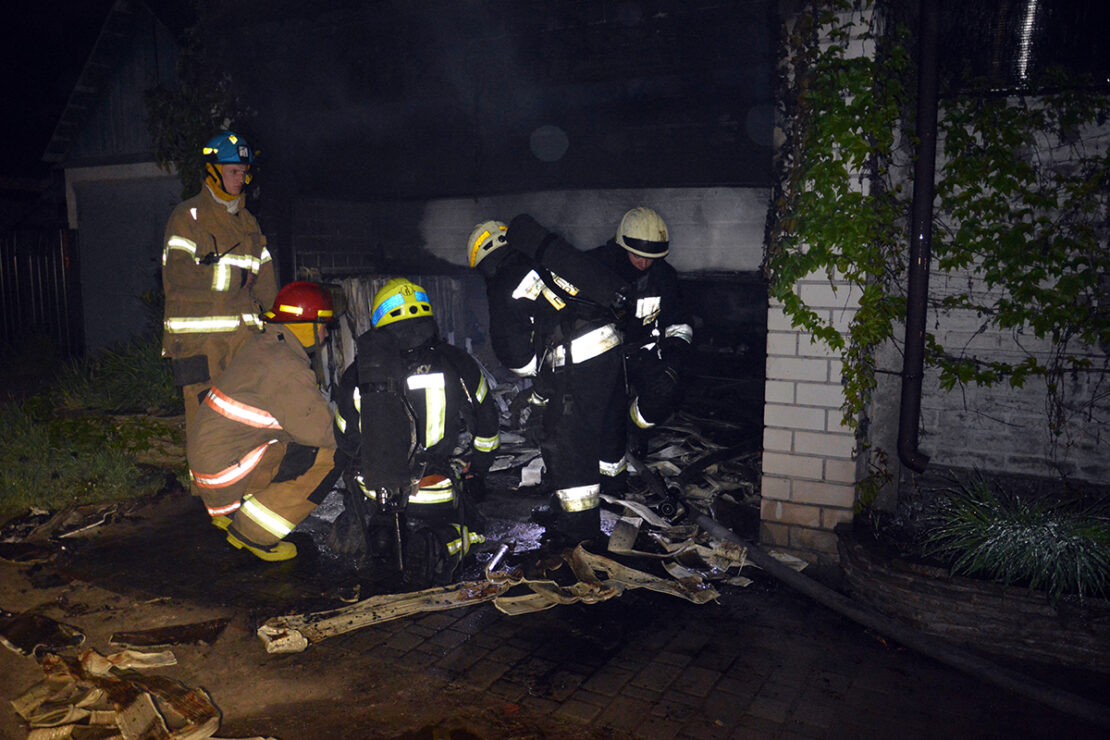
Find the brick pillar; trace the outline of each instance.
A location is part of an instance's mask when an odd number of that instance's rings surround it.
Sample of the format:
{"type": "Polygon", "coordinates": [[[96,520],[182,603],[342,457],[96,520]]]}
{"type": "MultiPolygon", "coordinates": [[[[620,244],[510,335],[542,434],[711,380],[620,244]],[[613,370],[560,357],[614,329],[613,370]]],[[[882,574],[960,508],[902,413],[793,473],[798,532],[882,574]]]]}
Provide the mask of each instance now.
{"type": "MultiPolygon", "coordinates": [[[[787,550],[810,561],[834,562],[837,558],[834,526],[853,517],[857,474],[855,431],[842,424],[844,399],[841,381],[842,356],[803,330],[792,327],[780,303],[772,300],[769,305],[767,346],[761,515],[761,542],[787,550]]],[[[820,270],[798,281],[793,288],[807,305],[843,334],[859,306],[859,289],[820,270]]],[[[853,23],[846,57],[874,57],[876,45],[867,33],[873,8],[854,9],[841,17],[853,23]]],[[[865,193],[870,185],[858,172],[846,185],[865,193]]]]}
{"type": "MultiPolygon", "coordinates": [[[[768,320],[761,514],[761,542],[788,550],[811,561],[836,560],[836,541],[832,530],[839,522],[850,520],[856,492],[855,432],[842,424],[844,399],[841,383],[840,355],[805,331],[792,327],[779,302],[770,302],[768,320]]],[[[796,287],[805,303],[843,332],[858,307],[858,290],[820,274],[800,281],[796,287]]]]}

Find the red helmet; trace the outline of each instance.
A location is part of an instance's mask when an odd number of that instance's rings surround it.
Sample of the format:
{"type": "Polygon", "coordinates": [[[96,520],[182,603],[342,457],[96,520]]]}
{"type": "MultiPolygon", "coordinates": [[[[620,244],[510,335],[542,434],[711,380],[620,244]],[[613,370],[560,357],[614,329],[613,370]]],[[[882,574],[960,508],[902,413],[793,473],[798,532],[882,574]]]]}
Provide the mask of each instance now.
{"type": "Polygon", "coordinates": [[[277,294],[272,308],[262,315],[265,320],[274,323],[311,322],[322,323],[332,323],[335,318],[334,304],[330,292],[318,283],[304,281],[297,281],[284,286],[277,294]]]}

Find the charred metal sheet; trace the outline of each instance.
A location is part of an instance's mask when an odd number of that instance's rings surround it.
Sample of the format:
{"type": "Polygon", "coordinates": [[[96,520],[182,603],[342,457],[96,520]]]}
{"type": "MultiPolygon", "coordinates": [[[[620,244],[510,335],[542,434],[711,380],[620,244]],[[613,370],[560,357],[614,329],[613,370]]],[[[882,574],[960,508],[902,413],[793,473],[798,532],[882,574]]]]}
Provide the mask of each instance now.
{"type": "Polygon", "coordinates": [[[6,647],[21,655],[39,655],[45,652],[79,645],[83,643],[86,636],[74,627],[56,621],[43,615],[30,612],[18,614],[0,609],[0,642],[6,647]]]}
{"type": "Polygon", "coordinates": [[[109,644],[119,647],[150,648],[188,644],[209,645],[213,644],[230,621],[230,618],[221,618],[203,622],[127,632],[113,633],[109,639],[109,644]]]}

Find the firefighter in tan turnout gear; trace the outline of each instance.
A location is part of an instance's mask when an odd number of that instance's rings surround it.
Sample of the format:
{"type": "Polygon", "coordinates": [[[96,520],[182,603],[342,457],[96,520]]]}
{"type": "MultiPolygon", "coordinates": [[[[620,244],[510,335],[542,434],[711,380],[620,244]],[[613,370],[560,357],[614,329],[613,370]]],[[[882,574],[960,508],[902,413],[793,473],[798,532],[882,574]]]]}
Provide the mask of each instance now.
{"type": "Polygon", "coordinates": [[[249,181],[253,154],[245,140],[231,132],[224,132],[211,139],[204,147],[206,178],[200,193],[176,206],[166,226],[162,275],[165,298],[163,356],[170,358],[175,383],[183,389],[187,433],[205,388],[226,368],[237,348],[262,326],[257,314],[272,304],[277,292],[273,263],[257,221],[244,205],[244,189],[249,181]]]}
{"type": "Polygon", "coordinates": [[[315,355],[335,316],[329,291],[314,282],[294,282],[284,287],[264,316],[265,327],[248,339],[205,396],[187,436],[187,454],[191,478],[216,526],[227,531],[227,541],[236,548],[247,550],[265,561],[287,560],[296,556],[296,545],[282,540],[329,493],[333,479],[335,441],[330,408],[318,387],[310,353],[315,355]]]}

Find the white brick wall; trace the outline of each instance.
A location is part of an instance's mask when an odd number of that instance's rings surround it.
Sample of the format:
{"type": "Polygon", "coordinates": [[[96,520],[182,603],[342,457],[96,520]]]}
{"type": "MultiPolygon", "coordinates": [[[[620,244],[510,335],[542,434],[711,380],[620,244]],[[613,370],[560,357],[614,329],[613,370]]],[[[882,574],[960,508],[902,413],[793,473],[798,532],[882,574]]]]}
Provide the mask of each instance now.
{"type": "MultiPolygon", "coordinates": [[[[843,392],[839,382],[841,367],[840,354],[806,332],[792,328],[779,305],[772,301],[768,316],[767,369],[761,516],[763,524],[761,538],[767,543],[785,547],[812,559],[835,559],[835,539],[831,530],[837,523],[851,519],[854,501],[856,474],[855,433],[842,425],[843,392]]],[[[838,285],[809,278],[799,283],[798,291],[811,307],[828,320],[837,315],[846,326],[858,304],[858,293],[842,282],[838,285]]]]}
{"type": "MultiPolygon", "coordinates": [[[[764,228],[769,191],[764,188],[690,188],[550,191],[469,199],[440,199],[426,203],[417,228],[424,247],[434,254],[456,264],[464,264],[465,243],[473,225],[491,217],[507,222],[520,213],[527,212],[582,250],[598,246],[614,236],[621,217],[630,208],[641,205],[656,209],[667,223],[672,247],[668,260],[679,271],[750,271],[759,269],[762,261],[764,228]]],[[[391,204],[380,204],[388,210],[391,204]]],[[[369,203],[368,208],[380,207],[369,203]]]]}

